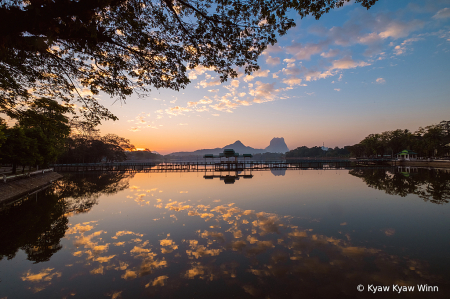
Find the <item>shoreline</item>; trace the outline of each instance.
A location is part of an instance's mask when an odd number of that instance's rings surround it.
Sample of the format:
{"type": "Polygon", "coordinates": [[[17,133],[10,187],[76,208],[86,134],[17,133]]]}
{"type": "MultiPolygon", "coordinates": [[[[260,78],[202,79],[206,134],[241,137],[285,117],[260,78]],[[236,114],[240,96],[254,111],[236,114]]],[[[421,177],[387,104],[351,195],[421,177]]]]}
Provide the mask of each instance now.
{"type": "Polygon", "coordinates": [[[450,162],[440,161],[396,161],[394,162],[388,162],[389,164],[393,166],[420,167],[442,168],[450,168],[450,162]]]}
{"type": "Polygon", "coordinates": [[[34,176],[15,180],[4,183],[2,180],[0,183],[0,205],[3,205],[27,195],[36,191],[44,187],[48,186],[54,181],[64,176],[60,174],[55,172],[49,172],[34,176]]]}

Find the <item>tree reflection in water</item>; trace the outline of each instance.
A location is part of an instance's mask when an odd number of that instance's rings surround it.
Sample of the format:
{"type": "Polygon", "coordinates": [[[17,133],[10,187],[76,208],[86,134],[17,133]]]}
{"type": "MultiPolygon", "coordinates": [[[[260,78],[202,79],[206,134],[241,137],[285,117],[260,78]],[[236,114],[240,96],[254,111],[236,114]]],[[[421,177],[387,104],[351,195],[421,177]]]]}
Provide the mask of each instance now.
{"type": "Polygon", "coordinates": [[[0,212],[0,261],[4,258],[13,259],[20,248],[27,253],[27,259],[36,263],[50,260],[51,256],[62,248],[60,242],[68,228],[68,214],[86,213],[97,203],[97,199],[104,194],[114,194],[129,187],[128,178],[134,175],[122,172],[109,172],[105,173],[74,174],[67,175],[57,181],[50,187],[36,194],[31,196],[20,205],[8,209],[0,212]]]}
{"type": "Polygon", "coordinates": [[[446,169],[444,170],[416,168],[393,168],[388,170],[384,169],[369,169],[359,168],[348,171],[352,175],[361,178],[369,187],[384,191],[388,194],[393,195],[397,195],[404,197],[410,194],[415,194],[427,202],[431,202],[437,204],[444,204],[449,202],[450,196],[450,171],[446,169]]]}

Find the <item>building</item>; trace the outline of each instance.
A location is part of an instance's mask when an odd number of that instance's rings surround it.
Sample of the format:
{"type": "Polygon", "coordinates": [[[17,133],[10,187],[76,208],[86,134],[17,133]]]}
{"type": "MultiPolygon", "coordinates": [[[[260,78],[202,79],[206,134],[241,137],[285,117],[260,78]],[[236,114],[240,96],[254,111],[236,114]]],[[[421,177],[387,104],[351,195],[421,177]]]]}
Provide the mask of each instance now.
{"type": "Polygon", "coordinates": [[[400,160],[405,160],[407,161],[416,160],[418,154],[410,150],[404,150],[399,153],[396,154],[397,158],[400,160]]]}

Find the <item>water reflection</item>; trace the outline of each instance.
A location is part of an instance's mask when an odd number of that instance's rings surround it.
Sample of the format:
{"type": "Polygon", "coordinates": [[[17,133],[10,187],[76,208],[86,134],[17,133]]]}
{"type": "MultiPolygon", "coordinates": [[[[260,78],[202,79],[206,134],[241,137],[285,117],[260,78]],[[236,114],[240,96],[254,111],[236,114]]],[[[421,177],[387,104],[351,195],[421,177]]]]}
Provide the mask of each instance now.
{"type": "Polygon", "coordinates": [[[388,194],[404,197],[410,194],[415,194],[427,202],[431,202],[437,204],[441,204],[448,203],[450,198],[450,172],[448,169],[440,170],[436,169],[432,170],[421,168],[402,168],[392,168],[388,170],[380,168],[378,169],[369,169],[359,168],[348,171],[352,175],[361,178],[369,187],[384,191],[388,194]]]}
{"type": "Polygon", "coordinates": [[[442,280],[428,273],[427,264],[413,259],[388,254],[382,250],[353,244],[348,234],[341,238],[331,237],[291,224],[291,217],[251,210],[243,210],[233,204],[191,204],[175,201],[164,201],[154,207],[173,214],[184,222],[193,217],[191,224],[201,219],[206,225],[190,226],[196,233],[187,233],[185,238],[164,234],[155,240],[151,235],[130,231],[117,231],[112,238],[107,238],[104,231],[95,229],[98,223],[88,223],[71,227],[69,237],[77,249],[73,254],[91,275],[108,275],[110,280],[115,277],[127,282],[141,280],[142,294],[169,298],[194,296],[198,292],[211,294],[218,291],[218,297],[225,298],[232,296],[243,298],[250,296],[269,298],[281,298],[287,295],[307,297],[323,297],[341,295],[356,295],[355,287],[359,284],[391,285],[442,284],[442,280]],[[211,287],[218,288],[215,292],[211,287]]]}
{"type": "Polygon", "coordinates": [[[47,189],[36,196],[37,200],[28,200],[18,207],[14,207],[2,212],[0,216],[0,260],[5,257],[9,259],[14,258],[19,248],[25,251],[27,255],[27,259],[36,263],[48,261],[53,254],[62,248],[59,242],[64,235],[67,228],[68,220],[65,216],[66,208],[65,204],[51,189],[47,189]]]}
{"type": "MultiPolygon", "coordinates": [[[[448,290],[447,277],[436,275],[427,262],[401,253],[393,253],[391,240],[405,233],[385,225],[381,235],[389,241],[379,245],[367,241],[375,235],[362,236],[347,228],[358,222],[355,218],[346,218],[321,230],[315,225],[316,221],[300,221],[299,211],[305,206],[291,202],[292,215],[269,212],[262,200],[248,208],[249,196],[236,197],[230,202],[209,194],[203,197],[198,196],[197,189],[210,184],[194,174],[168,178],[163,175],[137,175],[115,172],[77,176],[68,176],[39,196],[38,201],[28,200],[23,205],[4,212],[0,218],[0,254],[11,260],[20,248],[25,251],[29,260],[36,262],[48,261],[36,266],[24,265],[14,279],[15,289],[0,285],[9,297],[17,293],[19,297],[30,296],[29,289],[39,297],[102,297],[117,298],[231,298],[301,298],[366,297],[373,294],[356,292],[356,285],[409,285],[426,284],[439,287],[439,293],[433,293],[433,298],[445,297],[448,290]],[[58,250],[62,257],[52,256],[58,250]],[[38,248],[30,254],[28,248],[38,248]],[[103,198],[116,193],[107,201],[103,198]]],[[[400,175],[408,180],[418,175],[407,176],[403,174],[384,170],[384,177],[373,169],[351,170],[352,175],[361,177],[371,188],[379,176],[387,182],[387,177],[400,175]]],[[[270,179],[250,180],[248,186],[261,181],[265,184],[276,179],[267,171],[270,179]]],[[[229,188],[219,184],[222,190],[238,189],[237,194],[242,195],[239,188],[229,188]]],[[[388,293],[385,297],[398,297],[397,293],[388,293]]],[[[271,198],[270,202],[279,202],[279,198],[271,198]]],[[[251,195],[264,195],[253,190],[251,195]]],[[[276,190],[286,190],[285,185],[276,190]]],[[[287,179],[292,171],[282,178],[287,179]]],[[[420,297],[420,293],[409,294],[420,297]]],[[[306,172],[302,179],[307,181],[306,172]]],[[[300,181],[298,176],[292,181],[300,181]]]]}
{"type": "Polygon", "coordinates": [[[270,170],[273,175],[276,176],[285,176],[286,172],[286,169],[284,168],[273,168],[270,170]]]}
{"type": "MultiPolygon", "coordinates": [[[[87,175],[68,175],[57,181],[50,187],[36,194],[32,195],[19,206],[12,207],[0,212],[0,261],[4,258],[13,259],[19,249],[24,250],[28,260],[38,263],[50,260],[53,254],[62,248],[60,241],[65,235],[68,228],[68,216],[89,211],[93,205],[98,203],[97,199],[102,195],[116,193],[129,187],[127,178],[132,175],[115,171],[108,173],[91,173],[87,175]]],[[[34,280],[29,278],[24,280],[34,280]]]]}
{"type": "Polygon", "coordinates": [[[204,174],[203,178],[208,180],[209,179],[219,178],[220,180],[224,181],[225,184],[234,184],[236,180],[239,180],[240,178],[249,179],[253,178],[253,174],[250,172],[245,172],[241,175],[242,171],[236,171],[234,172],[217,172],[220,174],[210,173],[206,173],[205,171],[205,176],[204,174]]]}
{"type": "Polygon", "coordinates": [[[67,209],[68,212],[77,213],[85,212],[92,208],[93,205],[97,204],[97,199],[103,195],[110,195],[126,189],[129,187],[129,179],[133,177],[135,173],[119,172],[115,172],[88,172],[81,174],[75,173],[69,174],[65,174],[63,178],[59,180],[53,185],[54,191],[58,197],[66,199],[67,209]]]}

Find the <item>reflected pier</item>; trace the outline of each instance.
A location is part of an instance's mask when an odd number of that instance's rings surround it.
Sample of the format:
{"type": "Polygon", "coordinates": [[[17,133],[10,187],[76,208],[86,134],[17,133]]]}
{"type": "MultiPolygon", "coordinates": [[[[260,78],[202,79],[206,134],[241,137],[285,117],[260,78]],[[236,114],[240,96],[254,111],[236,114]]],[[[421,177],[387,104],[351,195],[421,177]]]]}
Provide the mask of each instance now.
{"type": "Polygon", "coordinates": [[[249,173],[240,174],[240,171],[235,171],[233,175],[229,171],[228,174],[223,175],[220,171],[219,174],[212,173],[214,174],[207,174],[205,171],[205,175],[202,177],[205,179],[210,179],[219,178],[219,179],[224,181],[225,184],[234,184],[236,180],[238,180],[241,178],[245,179],[249,179],[253,178],[253,174],[251,172],[249,173]]]}

